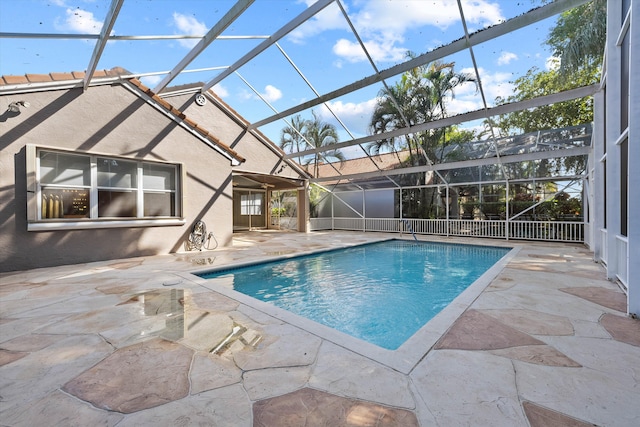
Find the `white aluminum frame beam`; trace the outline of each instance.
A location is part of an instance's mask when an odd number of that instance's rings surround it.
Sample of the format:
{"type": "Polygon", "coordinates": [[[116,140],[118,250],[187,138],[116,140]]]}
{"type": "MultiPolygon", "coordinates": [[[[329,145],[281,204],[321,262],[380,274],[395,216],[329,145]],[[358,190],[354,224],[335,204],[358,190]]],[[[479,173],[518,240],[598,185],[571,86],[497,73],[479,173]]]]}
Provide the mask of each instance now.
{"type": "MultiPolygon", "coordinates": [[[[477,87],[480,92],[484,110],[487,114],[484,118],[489,119],[488,109],[489,109],[486,99],[481,79],[472,45],[469,43],[468,49],[471,57],[477,81],[477,87]]],[[[470,35],[466,21],[461,0],[457,0],[458,7],[464,31],[465,35],[465,39],[469,42],[470,35]]],[[[504,169],[501,161],[500,163],[500,154],[496,145],[492,145],[503,174],[508,181],[508,175],[504,169]]],[[[493,123],[488,120],[492,140],[496,140],[493,123]]]]}
{"type": "Polygon", "coordinates": [[[125,0],[112,0],[110,8],[105,20],[88,66],[83,81],[83,90],[87,89],[92,78],[103,51],[108,41],[108,37],[112,30],[120,10],[125,0]]]}
{"type": "MultiPolygon", "coordinates": [[[[253,123],[250,128],[259,127],[308,109],[318,105],[400,74],[417,67],[445,57],[463,50],[470,46],[477,45],[548,18],[585,3],[591,0],[558,0],[489,28],[477,32],[470,35],[468,40],[464,37],[449,44],[392,67],[309,101],[288,109],[280,113],[253,123]]],[[[217,84],[221,79],[216,81],[217,84]]]]}
{"type": "MultiPolygon", "coordinates": [[[[336,149],[378,140],[392,138],[404,135],[410,133],[414,133],[432,129],[445,127],[475,120],[482,119],[486,117],[509,113],[569,100],[591,96],[600,89],[600,84],[595,84],[578,88],[554,94],[543,96],[514,103],[505,104],[486,109],[478,110],[473,111],[422,124],[378,134],[372,135],[341,143],[333,144],[330,149],[336,149]]],[[[323,147],[289,154],[285,157],[290,158],[312,154],[323,151],[323,147]]]]}
{"type": "Polygon", "coordinates": [[[205,92],[230,75],[283,37],[336,0],[319,0],[295,18],[290,21],[278,30],[268,39],[264,41],[239,59],[226,70],[208,82],[201,88],[201,93],[205,92]]]}
{"type": "MultiPolygon", "coordinates": [[[[91,40],[100,38],[100,34],[79,34],[57,33],[16,33],[0,32],[0,38],[38,39],[74,39],[91,40]]],[[[123,41],[140,40],[144,41],[155,40],[169,40],[192,39],[202,39],[206,35],[175,34],[177,35],[112,35],[108,37],[108,41],[123,41]]],[[[232,36],[225,36],[219,35],[215,40],[229,40],[252,39],[268,39],[270,36],[260,35],[252,35],[242,36],[238,35],[232,36]]]]}
{"type": "Polygon", "coordinates": [[[256,0],[238,0],[234,5],[207,33],[168,74],[153,90],[156,93],[158,93],[163,89],[195,59],[230,25],[256,0]]]}
{"type": "MultiPolygon", "coordinates": [[[[496,164],[496,157],[489,157],[462,161],[402,168],[390,170],[369,172],[311,179],[311,182],[320,182],[335,181],[336,179],[345,180],[361,179],[415,173],[423,173],[429,171],[438,171],[496,164]]],[[[501,157],[502,163],[505,164],[553,158],[586,155],[592,152],[592,146],[565,149],[535,152],[506,156],[501,157]]]]}

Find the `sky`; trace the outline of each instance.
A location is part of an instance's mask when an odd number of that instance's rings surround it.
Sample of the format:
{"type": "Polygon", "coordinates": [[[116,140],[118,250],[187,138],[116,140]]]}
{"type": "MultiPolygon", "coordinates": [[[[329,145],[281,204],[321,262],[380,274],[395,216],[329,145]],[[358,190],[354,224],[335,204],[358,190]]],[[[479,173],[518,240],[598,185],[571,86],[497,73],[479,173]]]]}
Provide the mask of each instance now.
{"type": "MultiPolygon", "coordinates": [[[[370,63],[337,4],[332,4],[300,26],[214,87],[214,91],[249,121],[254,122],[373,74],[405,61],[408,53],[423,54],[465,36],[457,4],[454,0],[341,0],[353,27],[357,30],[374,64],[370,63]]],[[[209,81],[307,8],[314,0],[257,0],[221,34],[225,36],[215,41],[186,68],[192,72],[180,74],[171,85],[209,81]]],[[[555,17],[474,47],[474,51],[487,104],[494,105],[496,96],[506,97],[514,93],[513,81],[533,67],[544,69],[550,66],[552,56],[544,41],[555,22],[555,17]]],[[[236,2],[231,0],[125,0],[111,35],[205,35],[236,2]]],[[[0,33],[98,34],[110,6],[110,0],[0,0],[0,33]]],[[[58,39],[27,39],[0,37],[0,75],[80,71],[87,69],[96,40],[58,39]]],[[[140,78],[151,89],[165,76],[157,73],[170,71],[198,41],[194,39],[179,40],[134,40],[112,41],[107,44],[97,68],[104,69],[120,66],[133,73],[147,73],[140,78]]],[[[313,108],[322,119],[337,126],[342,141],[368,135],[368,124],[382,85],[376,84],[313,108]]],[[[470,32],[489,27],[538,7],[542,0],[462,0],[463,12],[470,32]]],[[[451,115],[483,108],[482,99],[474,84],[469,83],[460,87],[448,101],[447,111],[451,115]]],[[[474,74],[470,51],[463,51],[442,60],[455,63],[455,71],[474,74]]],[[[278,121],[259,129],[277,143],[286,122],[278,121]]],[[[477,127],[479,123],[467,123],[465,127],[477,127]]],[[[302,115],[309,118],[312,111],[304,111],[302,115]]],[[[386,82],[391,85],[397,79],[390,79],[386,82]]]]}

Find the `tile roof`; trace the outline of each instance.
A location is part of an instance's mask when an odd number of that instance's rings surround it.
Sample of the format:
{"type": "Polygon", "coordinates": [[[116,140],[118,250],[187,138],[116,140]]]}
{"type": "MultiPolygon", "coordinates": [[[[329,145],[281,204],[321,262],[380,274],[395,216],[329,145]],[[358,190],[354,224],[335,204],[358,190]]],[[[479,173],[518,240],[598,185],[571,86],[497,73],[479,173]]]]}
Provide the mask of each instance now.
{"type": "MultiPolygon", "coordinates": [[[[319,164],[318,171],[318,178],[329,177],[336,177],[336,173],[335,169],[337,169],[341,175],[349,175],[377,171],[378,169],[383,170],[389,170],[399,168],[401,165],[397,157],[405,161],[408,156],[408,151],[395,153],[386,153],[378,155],[372,155],[371,158],[366,157],[347,160],[341,163],[337,162],[319,164]]],[[[310,172],[313,172],[313,163],[306,166],[310,172]]]]}
{"type": "MultiPolygon", "coordinates": [[[[8,75],[0,76],[0,86],[5,85],[12,85],[34,83],[38,83],[62,81],[83,79],[85,76],[85,72],[81,71],[76,71],[72,72],[67,72],[63,73],[59,72],[54,72],[47,74],[8,75]]],[[[131,73],[125,69],[120,67],[115,67],[109,70],[95,70],[93,77],[95,78],[118,77],[131,75],[131,73]]]]}
{"type": "MultiPolygon", "coordinates": [[[[159,96],[143,84],[138,78],[131,77],[131,73],[123,68],[119,67],[115,67],[109,70],[96,70],[93,75],[94,79],[120,77],[129,82],[151,98],[157,103],[178,119],[191,128],[204,138],[221,149],[240,163],[247,160],[229,146],[210,134],[208,130],[191,120],[181,111],[159,96]]],[[[28,74],[21,76],[16,76],[10,75],[0,76],[0,89],[5,85],[16,85],[36,83],[42,83],[59,82],[82,79],[84,78],[85,72],[70,72],[68,73],[28,74]]]]}

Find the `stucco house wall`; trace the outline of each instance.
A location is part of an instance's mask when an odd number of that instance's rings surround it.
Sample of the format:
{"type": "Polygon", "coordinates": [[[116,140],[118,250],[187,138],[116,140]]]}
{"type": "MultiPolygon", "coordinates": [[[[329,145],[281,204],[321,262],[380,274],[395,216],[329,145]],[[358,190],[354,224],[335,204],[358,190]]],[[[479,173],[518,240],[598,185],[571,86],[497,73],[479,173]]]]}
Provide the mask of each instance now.
{"type": "MultiPolygon", "coordinates": [[[[142,88],[125,81],[90,87],[86,90],[78,88],[6,94],[0,91],[0,111],[6,111],[9,104],[20,99],[31,104],[17,115],[6,112],[0,116],[0,271],[6,271],[182,251],[193,224],[202,219],[221,245],[228,245],[232,237],[232,168],[230,159],[210,146],[191,128],[187,128],[153,100],[142,88]],[[165,226],[43,231],[27,231],[27,144],[46,147],[141,160],[160,161],[183,164],[182,224],[165,226]]],[[[258,149],[260,154],[249,156],[263,162],[268,170],[280,160],[269,150],[258,149]]],[[[241,130],[227,130],[219,140],[230,147],[234,141],[224,139],[233,134],[240,134],[241,130]]],[[[208,111],[215,116],[217,108],[209,104],[208,111]]],[[[224,126],[237,127],[233,122],[226,121],[224,126]]],[[[248,150],[252,141],[240,145],[248,150]]],[[[198,122],[190,117],[189,123],[198,122]]]]}

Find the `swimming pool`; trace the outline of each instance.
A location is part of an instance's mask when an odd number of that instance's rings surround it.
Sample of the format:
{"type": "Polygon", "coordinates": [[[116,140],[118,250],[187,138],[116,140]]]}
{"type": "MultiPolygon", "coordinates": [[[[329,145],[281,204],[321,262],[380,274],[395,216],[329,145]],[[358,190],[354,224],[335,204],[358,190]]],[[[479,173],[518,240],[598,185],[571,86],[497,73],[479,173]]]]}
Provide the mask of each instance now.
{"type": "Polygon", "coordinates": [[[238,268],[197,274],[204,279],[221,279],[232,284],[234,290],[262,301],[266,302],[386,349],[395,350],[507,253],[512,248],[400,240],[390,240],[238,268]]]}

